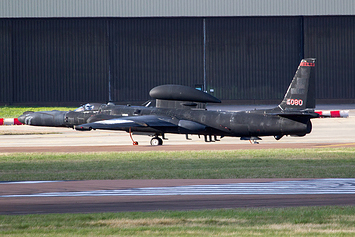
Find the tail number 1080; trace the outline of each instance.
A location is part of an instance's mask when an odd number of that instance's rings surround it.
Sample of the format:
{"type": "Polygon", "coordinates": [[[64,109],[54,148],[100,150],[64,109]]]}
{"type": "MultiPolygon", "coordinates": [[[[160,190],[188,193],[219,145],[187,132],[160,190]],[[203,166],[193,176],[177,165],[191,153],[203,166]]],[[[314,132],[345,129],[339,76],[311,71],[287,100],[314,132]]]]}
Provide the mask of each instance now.
{"type": "Polygon", "coordinates": [[[287,103],[285,104],[289,105],[302,106],[303,104],[303,100],[301,99],[287,99],[287,103]]]}

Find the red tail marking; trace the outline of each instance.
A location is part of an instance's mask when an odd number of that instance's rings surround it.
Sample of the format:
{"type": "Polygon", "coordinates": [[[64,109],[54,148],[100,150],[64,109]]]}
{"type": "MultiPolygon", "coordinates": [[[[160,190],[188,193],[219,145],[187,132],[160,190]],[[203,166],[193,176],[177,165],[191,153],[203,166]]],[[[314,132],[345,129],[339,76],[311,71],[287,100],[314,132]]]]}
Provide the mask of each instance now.
{"type": "Polygon", "coordinates": [[[311,63],[302,61],[300,64],[300,66],[314,67],[315,67],[315,63],[311,63]]]}

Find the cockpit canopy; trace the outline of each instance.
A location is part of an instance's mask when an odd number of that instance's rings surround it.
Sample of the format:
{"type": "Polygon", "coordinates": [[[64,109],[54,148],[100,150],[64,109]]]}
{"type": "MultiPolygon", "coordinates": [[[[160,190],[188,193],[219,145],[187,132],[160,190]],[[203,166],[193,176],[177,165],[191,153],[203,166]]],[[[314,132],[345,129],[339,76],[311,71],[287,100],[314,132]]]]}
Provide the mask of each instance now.
{"type": "Polygon", "coordinates": [[[92,111],[98,111],[102,104],[98,103],[88,103],[86,104],[85,104],[81,106],[74,110],[76,112],[92,111]]]}

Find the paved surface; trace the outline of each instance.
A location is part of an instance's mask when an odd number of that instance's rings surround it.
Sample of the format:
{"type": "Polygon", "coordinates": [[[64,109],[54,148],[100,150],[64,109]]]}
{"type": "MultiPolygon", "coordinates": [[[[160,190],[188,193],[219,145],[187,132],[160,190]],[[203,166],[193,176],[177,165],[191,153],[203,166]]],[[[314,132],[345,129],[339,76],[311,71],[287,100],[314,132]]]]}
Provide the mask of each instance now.
{"type": "Polygon", "coordinates": [[[67,153],[86,152],[126,152],[130,151],[134,152],[145,151],[191,151],[214,150],[227,150],[250,149],[265,149],[306,148],[318,148],[355,147],[355,142],[341,143],[291,143],[257,144],[249,144],[249,142],[245,142],[245,144],[225,144],[221,143],[207,144],[202,144],[170,145],[166,145],[158,147],[147,145],[143,145],[135,146],[131,145],[107,146],[94,146],[96,145],[88,146],[52,146],[30,147],[0,147],[0,153],[12,153],[21,152],[25,153],[38,152],[63,152],[67,153]]]}
{"type": "MultiPolygon", "coordinates": [[[[355,147],[355,111],[350,105],[350,118],[313,119],[313,132],[305,137],[285,137],[278,141],[268,137],[263,139],[258,146],[245,141],[241,141],[237,138],[223,138],[220,142],[206,143],[194,135],[192,141],[185,140],[185,135],[168,135],[169,140],[162,146],[153,147],[149,145],[150,138],[145,136],[133,136],[141,145],[133,146],[127,133],[114,131],[99,131],[81,132],[66,128],[49,128],[25,126],[0,126],[0,134],[13,134],[0,136],[0,154],[15,152],[66,152],[139,151],[212,150],[287,148],[346,147],[355,147]]],[[[212,195],[159,195],[137,196],[55,196],[50,197],[42,196],[22,196],[0,197],[0,214],[56,213],[73,212],[73,213],[133,211],[170,210],[187,210],[211,208],[260,207],[274,207],[320,205],[355,205],[355,194],[309,194],[262,194],[254,195],[248,194],[240,195],[236,194],[224,195],[220,194],[212,195]]],[[[154,187],[171,187],[187,185],[210,185],[231,183],[274,182],[278,180],[264,180],[124,180],[53,182],[49,183],[0,183],[0,195],[11,195],[56,192],[76,192],[98,190],[115,190],[154,187]]],[[[343,106],[338,109],[349,109],[349,106],[343,106]]],[[[325,107],[321,109],[337,109],[325,107]]]]}
{"type": "Polygon", "coordinates": [[[73,181],[46,183],[0,183],[0,214],[58,213],[79,213],[102,212],[137,211],[172,210],[188,210],[222,208],[253,207],[276,207],[322,205],[355,205],[354,179],[325,180],[285,179],[261,179],[243,180],[237,179],[215,180],[113,180],[91,181],[73,181]],[[272,186],[276,189],[282,189],[286,186],[294,191],[308,189],[307,193],[299,194],[295,192],[291,194],[283,194],[280,190],[274,194],[264,194],[263,192],[272,186]],[[227,186],[227,189],[245,193],[233,194],[220,193],[221,188],[225,190],[227,186]],[[180,189],[190,189],[190,194],[175,193],[180,189]],[[135,192],[127,195],[112,195],[116,192],[135,192]],[[162,195],[157,192],[165,189],[170,190],[162,195]],[[254,190],[255,194],[251,194],[245,189],[254,190]],[[141,195],[141,191],[150,193],[150,195],[141,195]],[[324,194],[313,194],[319,190],[324,194]],[[106,195],[101,193],[106,191],[106,195]],[[192,189],[196,192],[191,193],[192,189]]]}

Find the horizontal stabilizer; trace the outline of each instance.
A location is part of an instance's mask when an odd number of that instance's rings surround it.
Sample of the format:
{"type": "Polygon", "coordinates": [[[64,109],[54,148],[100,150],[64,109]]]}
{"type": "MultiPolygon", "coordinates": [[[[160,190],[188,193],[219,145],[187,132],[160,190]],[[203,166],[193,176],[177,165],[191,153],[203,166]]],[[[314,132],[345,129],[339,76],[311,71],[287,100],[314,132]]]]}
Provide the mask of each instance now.
{"type": "Polygon", "coordinates": [[[278,112],[272,111],[265,114],[276,116],[286,117],[301,116],[299,117],[303,116],[311,118],[318,118],[319,116],[319,114],[312,111],[305,110],[301,110],[297,111],[298,110],[294,111],[282,111],[278,112]]]}

